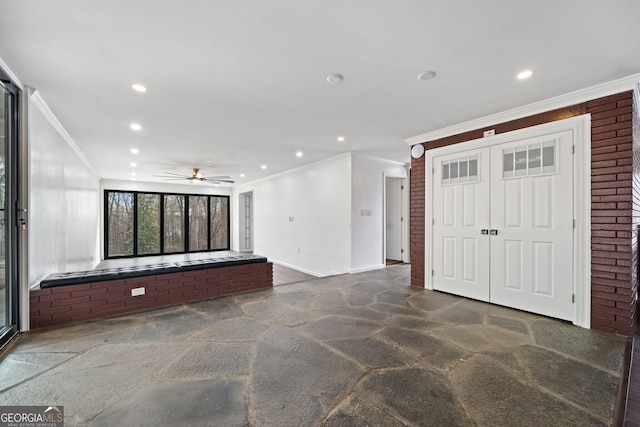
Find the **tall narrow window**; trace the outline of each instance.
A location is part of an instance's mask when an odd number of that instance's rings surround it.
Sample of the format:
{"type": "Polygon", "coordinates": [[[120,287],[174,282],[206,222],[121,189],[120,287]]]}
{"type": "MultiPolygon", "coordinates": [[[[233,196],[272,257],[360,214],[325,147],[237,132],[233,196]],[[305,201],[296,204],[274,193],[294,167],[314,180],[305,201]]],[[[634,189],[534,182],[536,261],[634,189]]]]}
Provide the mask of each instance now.
{"type": "Polygon", "coordinates": [[[208,200],[208,196],[189,196],[189,251],[200,251],[208,249],[207,220],[208,200]]]}
{"type": "Polygon", "coordinates": [[[109,192],[107,198],[108,209],[107,213],[108,217],[108,252],[109,256],[129,256],[134,254],[133,236],[134,224],[134,193],[128,192],[109,192]]]}
{"type": "Polygon", "coordinates": [[[210,199],[210,233],[211,249],[224,249],[229,247],[229,198],[212,196],[210,199]]]}
{"type": "Polygon", "coordinates": [[[159,194],[138,193],[137,196],[137,253],[141,255],[156,254],[160,253],[160,198],[159,194]]]}
{"type": "Polygon", "coordinates": [[[185,252],[185,197],[178,195],[164,195],[164,253],[181,252],[185,252]]]}

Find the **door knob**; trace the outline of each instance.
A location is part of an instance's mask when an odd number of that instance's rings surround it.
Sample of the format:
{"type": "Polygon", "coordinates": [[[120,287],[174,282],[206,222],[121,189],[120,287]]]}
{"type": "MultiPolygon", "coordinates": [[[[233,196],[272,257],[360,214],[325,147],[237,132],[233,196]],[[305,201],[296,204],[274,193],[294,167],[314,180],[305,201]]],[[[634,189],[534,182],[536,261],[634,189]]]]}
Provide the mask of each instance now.
{"type": "Polygon", "coordinates": [[[482,235],[487,235],[489,234],[489,230],[487,229],[482,229],[481,232],[482,235]]]}
{"type": "Polygon", "coordinates": [[[491,229],[489,232],[490,235],[498,235],[498,230],[494,229],[491,229]]]}

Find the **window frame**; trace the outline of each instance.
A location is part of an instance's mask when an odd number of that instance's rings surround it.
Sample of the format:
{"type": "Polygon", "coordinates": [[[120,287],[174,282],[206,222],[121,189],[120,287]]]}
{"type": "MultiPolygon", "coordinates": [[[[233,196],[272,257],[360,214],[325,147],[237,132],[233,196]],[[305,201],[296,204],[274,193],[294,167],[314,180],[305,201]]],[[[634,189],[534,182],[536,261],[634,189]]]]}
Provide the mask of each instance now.
{"type": "Polygon", "coordinates": [[[186,193],[168,192],[142,191],[109,189],[104,189],[103,196],[103,241],[104,259],[118,259],[193,253],[216,252],[230,250],[231,231],[230,212],[230,195],[186,193]],[[189,200],[191,196],[202,197],[207,197],[207,206],[210,207],[212,198],[219,198],[226,199],[227,206],[226,219],[227,232],[226,239],[226,247],[212,249],[211,224],[211,209],[207,208],[207,249],[197,250],[190,250],[190,215],[189,217],[190,205],[189,200]],[[109,255],[109,193],[133,193],[133,254],[129,255],[109,255]],[[160,251],[157,253],[151,253],[139,254],[138,243],[138,196],[141,194],[148,194],[159,195],[159,203],[160,227],[159,231],[160,245],[160,251]],[[166,252],[164,243],[165,223],[164,219],[165,209],[165,196],[175,196],[184,197],[183,215],[184,221],[182,232],[185,240],[182,251],[174,252],[166,252]]]}

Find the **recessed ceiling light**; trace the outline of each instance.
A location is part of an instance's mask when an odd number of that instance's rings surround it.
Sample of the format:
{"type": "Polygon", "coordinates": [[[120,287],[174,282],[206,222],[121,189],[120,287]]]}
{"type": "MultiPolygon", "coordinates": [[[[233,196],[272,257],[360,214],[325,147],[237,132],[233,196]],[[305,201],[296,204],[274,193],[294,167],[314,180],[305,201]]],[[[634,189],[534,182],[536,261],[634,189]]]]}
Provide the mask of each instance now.
{"type": "Polygon", "coordinates": [[[268,167],[266,165],[262,165],[261,167],[262,169],[266,169],[268,167]]]}
{"type": "Polygon", "coordinates": [[[328,76],[327,77],[326,79],[328,83],[333,85],[342,82],[344,78],[341,74],[332,74],[328,76]]]}
{"type": "Polygon", "coordinates": [[[137,178],[133,177],[132,176],[131,181],[136,181],[136,179],[137,178]]]}
{"type": "Polygon", "coordinates": [[[136,83],[132,85],[132,89],[136,91],[137,92],[143,93],[147,91],[147,89],[144,85],[136,83]]]}
{"type": "Polygon", "coordinates": [[[244,172],[243,174],[242,172],[240,175],[241,178],[244,178],[245,176],[244,172]]]}
{"type": "Polygon", "coordinates": [[[524,70],[517,74],[517,78],[521,80],[527,79],[528,78],[532,76],[533,72],[532,70],[524,70]]]}
{"type": "Polygon", "coordinates": [[[298,151],[297,153],[296,151],[296,156],[298,157],[302,157],[303,155],[304,154],[300,151],[298,151]]]}
{"type": "Polygon", "coordinates": [[[130,126],[131,129],[135,131],[139,131],[143,128],[142,127],[141,125],[136,123],[132,123],[130,126]]]}
{"type": "Polygon", "coordinates": [[[136,174],[137,173],[133,172],[132,171],[131,176],[136,176],[136,174]]]}
{"type": "Polygon", "coordinates": [[[210,163],[213,161],[210,159],[206,159],[205,161],[206,163],[210,163]]]}
{"type": "Polygon", "coordinates": [[[136,148],[131,148],[130,151],[132,154],[138,154],[139,152],[140,151],[136,148]]]}
{"type": "Polygon", "coordinates": [[[418,79],[423,81],[432,79],[436,76],[436,72],[431,70],[427,71],[425,71],[421,73],[417,76],[418,79]]]}
{"type": "Polygon", "coordinates": [[[337,141],[342,142],[346,139],[345,138],[344,136],[338,136],[337,139],[337,141]]]}
{"type": "Polygon", "coordinates": [[[133,162],[131,163],[130,164],[131,167],[135,167],[138,165],[134,162],[133,162]]]}

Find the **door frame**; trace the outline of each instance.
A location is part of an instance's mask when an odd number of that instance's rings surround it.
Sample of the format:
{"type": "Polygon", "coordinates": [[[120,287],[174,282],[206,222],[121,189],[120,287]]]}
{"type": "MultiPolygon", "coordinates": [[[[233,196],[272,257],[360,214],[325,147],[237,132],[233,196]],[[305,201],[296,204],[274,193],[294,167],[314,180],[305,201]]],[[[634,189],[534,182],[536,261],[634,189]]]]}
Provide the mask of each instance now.
{"type": "Polygon", "coordinates": [[[591,134],[591,114],[586,114],[496,135],[429,150],[425,154],[426,171],[432,171],[425,174],[425,244],[425,289],[433,289],[433,282],[431,272],[433,268],[432,258],[433,244],[433,209],[432,204],[433,192],[430,178],[433,174],[435,157],[472,149],[480,148],[570,130],[573,135],[573,209],[575,222],[573,244],[573,292],[574,298],[572,323],[590,329],[591,305],[591,282],[590,277],[591,255],[590,245],[591,237],[591,154],[590,146],[591,134]]]}
{"type": "Polygon", "coordinates": [[[382,258],[381,263],[384,267],[386,264],[386,251],[387,241],[386,218],[387,194],[387,188],[386,184],[387,178],[394,179],[400,179],[402,182],[403,189],[401,189],[401,216],[403,219],[400,223],[401,244],[402,254],[401,259],[403,263],[410,263],[410,257],[408,247],[409,237],[408,216],[409,184],[407,176],[404,176],[383,172],[383,189],[382,224],[383,239],[382,252],[382,258]]]}
{"type": "MultiPolygon", "coordinates": [[[[26,276],[26,232],[19,225],[27,226],[27,212],[25,204],[25,179],[26,173],[22,168],[25,161],[24,132],[25,126],[23,101],[25,101],[23,87],[11,74],[5,71],[4,64],[0,61],[0,78],[6,91],[13,100],[13,107],[10,111],[11,117],[5,117],[11,124],[11,133],[5,143],[5,197],[8,203],[5,207],[6,242],[5,265],[5,297],[8,301],[0,301],[8,309],[7,318],[10,324],[1,326],[0,345],[0,350],[20,331],[29,326],[24,321],[25,314],[24,307],[29,298],[25,296],[23,284],[26,276]]],[[[0,113],[5,114],[6,109],[0,113]]]]}

